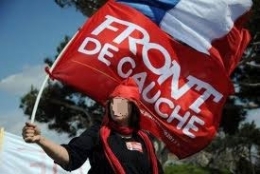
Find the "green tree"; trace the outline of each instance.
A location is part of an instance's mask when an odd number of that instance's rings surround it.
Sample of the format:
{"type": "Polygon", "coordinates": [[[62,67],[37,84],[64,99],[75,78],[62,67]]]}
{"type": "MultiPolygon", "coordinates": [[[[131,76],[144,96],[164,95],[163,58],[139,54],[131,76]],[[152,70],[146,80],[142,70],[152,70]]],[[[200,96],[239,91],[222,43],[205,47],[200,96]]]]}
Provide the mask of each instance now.
{"type": "Polygon", "coordinates": [[[231,77],[235,88],[235,93],[229,97],[223,110],[221,125],[225,133],[234,134],[238,131],[239,126],[240,122],[245,120],[248,110],[253,109],[259,108],[260,101],[260,97],[258,97],[260,92],[260,79],[259,75],[260,69],[260,60],[259,58],[260,50],[260,1],[259,0],[253,0],[253,6],[249,21],[247,27],[251,33],[252,39],[239,64],[239,65],[233,73],[231,77]]]}
{"type": "Polygon", "coordinates": [[[76,0],[78,1],[72,0],[55,0],[55,1],[59,6],[63,8],[65,7],[69,7],[73,6],[74,7],[78,10],[83,14],[88,17],[90,16],[106,2],[108,0],[76,0]]]}
{"type": "Polygon", "coordinates": [[[209,168],[205,167],[201,167],[188,164],[181,164],[177,165],[169,165],[164,168],[165,174],[231,174],[230,172],[226,170],[214,169],[209,168]]]}
{"type": "Polygon", "coordinates": [[[249,173],[252,174],[256,174],[259,166],[257,166],[259,159],[258,151],[259,147],[260,128],[257,128],[254,122],[250,123],[244,123],[240,125],[239,131],[232,135],[227,134],[223,134],[214,139],[210,146],[206,147],[206,151],[210,152],[213,156],[208,164],[209,167],[220,168],[225,168],[238,174],[245,174],[249,173]]]}

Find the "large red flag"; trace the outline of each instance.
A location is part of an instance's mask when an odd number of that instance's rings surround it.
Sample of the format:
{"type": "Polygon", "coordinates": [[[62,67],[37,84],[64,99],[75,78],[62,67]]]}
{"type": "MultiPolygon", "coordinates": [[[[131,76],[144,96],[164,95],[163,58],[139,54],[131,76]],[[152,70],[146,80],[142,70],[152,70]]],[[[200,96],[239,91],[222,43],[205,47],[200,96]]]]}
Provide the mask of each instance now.
{"type": "Polygon", "coordinates": [[[73,86],[98,102],[104,104],[108,96],[119,83],[126,78],[132,76],[138,84],[142,100],[141,110],[142,112],[141,127],[149,131],[163,141],[171,152],[181,158],[189,156],[199,151],[209,144],[213,138],[217,130],[219,123],[223,106],[227,97],[233,89],[227,72],[222,63],[209,55],[197,51],[172,39],[157,26],[142,14],[130,7],[112,1],[110,1],[93,16],[87,21],[62,55],[61,58],[51,73],[51,77],[73,86]]]}

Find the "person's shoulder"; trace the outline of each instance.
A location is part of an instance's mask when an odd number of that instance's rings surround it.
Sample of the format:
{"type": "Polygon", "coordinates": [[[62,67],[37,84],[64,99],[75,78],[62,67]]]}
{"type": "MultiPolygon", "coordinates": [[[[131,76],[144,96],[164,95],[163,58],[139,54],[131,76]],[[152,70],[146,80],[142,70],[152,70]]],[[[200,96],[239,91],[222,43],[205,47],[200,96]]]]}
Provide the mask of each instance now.
{"type": "Polygon", "coordinates": [[[80,136],[98,136],[98,135],[101,125],[96,123],[94,124],[85,130],[80,136]]]}
{"type": "Polygon", "coordinates": [[[97,123],[94,123],[93,125],[88,128],[88,130],[95,131],[100,129],[101,128],[101,124],[97,123]]]}

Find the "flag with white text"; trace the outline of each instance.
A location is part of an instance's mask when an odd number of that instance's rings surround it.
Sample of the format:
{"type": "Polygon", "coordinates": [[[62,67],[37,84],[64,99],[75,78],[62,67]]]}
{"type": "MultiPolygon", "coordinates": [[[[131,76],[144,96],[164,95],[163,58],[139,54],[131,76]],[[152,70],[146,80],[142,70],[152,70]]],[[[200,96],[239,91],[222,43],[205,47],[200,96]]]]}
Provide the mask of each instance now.
{"type": "MultiPolygon", "coordinates": [[[[192,47],[177,41],[161,29],[158,25],[143,14],[127,4],[109,1],[90,18],[87,21],[62,55],[60,60],[54,68],[50,75],[53,78],[61,81],[76,88],[98,102],[104,104],[110,94],[113,90],[121,81],[130,76],[134,78],[138,85],[141,96],[141,127],[149,131],[164,142],[169,150],[180,158],[183,158],[191,155],[206,147],[212,140],[218,128],[221,116],[223,106],[228,95],[233,91],[233,87],[229,77],[229,72],[223,64],[221,55],[207,53],[199,51],[192,47]]],[[[244,40],[242,44],[246,45],[249,40],[244,40]]]]}

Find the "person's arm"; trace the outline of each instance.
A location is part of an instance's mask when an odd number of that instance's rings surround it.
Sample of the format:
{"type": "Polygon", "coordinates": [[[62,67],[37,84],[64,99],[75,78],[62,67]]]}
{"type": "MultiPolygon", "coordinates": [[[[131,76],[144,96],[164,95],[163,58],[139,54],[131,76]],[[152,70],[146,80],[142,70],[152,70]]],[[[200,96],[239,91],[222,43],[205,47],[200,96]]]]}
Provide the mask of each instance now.
{"type": "Polygon", "coordinates": [[[34,124],[27,122],[24,127],[23,129],[23,133],[22,134],[25,141],[25,142],[32,143],[36,143],[44,150],[46,154],[50,157],[57,163],[62,166],[64,166],[68,165],[69,161],[69,155],[67,150],[62,146],[48,139],[41,135],[39,128],[34,124]]]}

